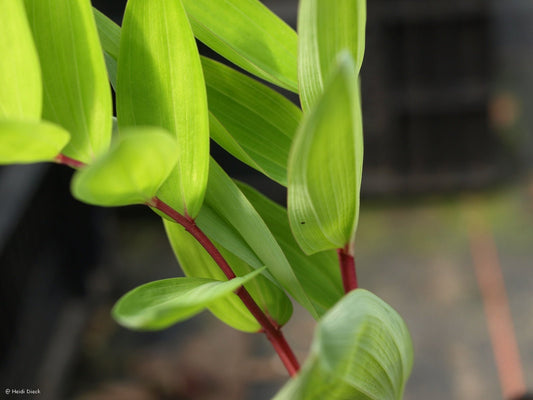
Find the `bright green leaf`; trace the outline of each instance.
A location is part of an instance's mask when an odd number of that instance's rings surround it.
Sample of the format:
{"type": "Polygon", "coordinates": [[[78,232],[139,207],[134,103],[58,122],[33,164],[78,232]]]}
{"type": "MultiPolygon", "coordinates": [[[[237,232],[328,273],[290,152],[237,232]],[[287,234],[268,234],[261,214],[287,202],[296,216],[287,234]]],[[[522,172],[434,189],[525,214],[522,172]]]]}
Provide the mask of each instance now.
{"type": "MultiPolygon", "coordinates": [[[[283,185],[287,184],[286,171],[289,148],[301,117],[301,111],[287,99],[264,85],[222,64],[207,58],[201,57],[207,91],[209,108],[210,135],[218,144],[237,158],[283,185]]],[[[95,9],[96,20],[105,54],[110,82],[115,88],[116,65],[118,44],[120,40],[120,27],[95,9]]]]}
{"type": "Polygon", "coordinates": [[[213,60],[203,57],[202,64],[206,82],[209,106],[211,114],[211,136],[220,145],[237,158],[263,173],[282,185],[286,185],[287,161],[291,143],[301,118],[301,110],[283,96],[273,90],[235,70],[213,60]]]}
{"type": "Polygon", "coordinates": [[[304,110],[308,111],[320,96],[329,75],[335,69],[337,54],[343,50],[348,50],[355,61],[355,74],[358,75],[363,59],[365,43],[366,0],[300,0],[298,19],[299,47],[299,63],[298,67],[301,103],[304,110]]]}
{"type": "Polygon", "coordinates": [[[108,74],[109,80],[114,89],[116,90],[117,68],[117,63],[119,54],[120,38],[120,27],[97,9],[93,8],[93,11],[100,40],[104,53],[105,61],[108,74]]]}
{"type": "Polygon", "coordinates": [[[133,204],[141,204],[150,200],[156,193],[161,185],[165,181],[175,164],[176,143],[172,136],[161,128],[140,127],[121,130],[120,136],[109,151],[90,165],[75,173],[72,183],[72,191],[75,198],[90,204],[105,206],[119,206],[133,204]]]}
{"type": "Polygon", "coordinates": [[[288,25],[275,15],[258,0],[182,0],[190,20],[195,35],[198,39],[230,61],[251,73],[265,80],[297,93],[298,89],[297,68],[297,34],[288,25]]]}
{"type": "Polygon", "coordinates": [[[195,218],[203,201],[207,181],[209,161],[209,127],[207,103],[202,69],[195,41],[186,15],[180,1],[154,0],[130,0],[126,6],[120,43],[120,51],[118,63],[117,92],[117,109],[119,126],[140,125],[160,126],[172,132],[177,139],[178,146],[176,167],[160,189],[158,197],[181,213],[195,218]]]}
{"type": "MultiPolygon", "coordinates": [[[[220,223],[215,225],[209,223],[212,219],[202,218],[202,212],[196,222],[199,227],[213,240],[225,247],[226,243],[235,244],[240,241],[240,249],[250,248],[260,262],[260,266],[266,266],[274,281],[278,283],[301,304],[309,310],[313,316],[318,317],[318,313],[295,274],[279,245],[265,223],[257,212],[232,180],[213,159],[210,166],[209,182],[206,194],[205,204],[211,212],[217,215],[220,223]],[[230,241],[225,237],[230,230],[236,232],[240,238],[233,236],[230,241]],[[232,228],[219,229],[224,224],[232,228]]],[[[241,253],[233,248],[227,249],[254,267],[252,260],[241,258],[241,253]]],[[[245,252],[244,257],[250,256],[249,252],[245,252]]]]}
{"type": "Polygon", "coordinates": [[[296,276],[315,307],[320,316],[335,304],[343,295],[342,284],[336,252],[332,250],[318,253],[307,257],[299,247],[291,232],[286,209],[272,201],[254,189],[237,181],[238,186],[260,215],[267,225],[279,244],[293,269],[296,276]]]}
{"type": "Polygon", "coordinates": [[[90,162],[109,147],[111,132],[111,118],[112,112],[111,95],[106,73],[105,65],[93,15],[90,0],[25,0],[28,16],[39,55],[42,71],[44,92],[43,107],[43,118],[54,122],[62,126],[71,133],[71,141],[63,151],[65,155],[86,163],[90,162]]]}
{"type": "Polygon", "coordinates": [[[309,254],[333,248],[343,248],[346,244],[353,245],[359,214],[359,196],[361,183],[363,156],[362,122],[359,95],[352,57],[346,51],[340,54],[338,65],[317,104],[304,119],[296,136],[291,151],[289,162],[288,208],[291,228],[296,239],[305,253],[309,254]]]}
{"type": "Polygon", "coordinates": [[[60,153],[62,149],[68,142],[70,137],[69,133],[59,126],[45,121],[40,122],[32,121],[0,120],[0,164],[21,163],[28,163],[46,161],[51,161],[60,153]]]}
{"type": "Polygon", "coordinates": [[[232,253],[237,255],[244,261],[255,268],[261,268],[264,264],[258,257],[252,249],[232,224],[228,222],[224,215],[218,213],[205,203],[196,220],[197,225],[201,227],[203,231],[206,235],[215,239],[215,241],[232,253]]]}
{"type": "MultiPolygon", "coordinates": [[[[226,280],[225,276],[219,267],[197,241],[180,226],[164,219],[165,228],[173,249],[186,276],[226,280]]],[[[292,303],[280,288],[265,277],[261,275],[244,285],[245,287],[262,310],[281,325],[287,322],[292,312],[292,303]]],[[[256,332],[261,328],[254,318],[239,299],[229,297],[209,307],[212,312],[220,319],[229,325],[237,329],[249,332],[256,332]]],[[[253,268],[218,244],[214,243],[237,276],[242,276],[254,270],[253,268]]]]}
{"type": "MultiPolygon", "coordinates": [[[[204,278],[208,278],[222,281],[227,279],[216,263],[212,259],[198,242],[179,225],[174,222],[163,219],[165,228],[169,241],[183,271],[189,277],[204,278]]],[[[219,299],[216,304],[207,307],[212,311],[215,316],[230,326],[236,329],[247,332],[256,332],[261,329],[260,325],[250,313],[240,299],[234,295],[219,299]]]]}
{"type": "Polygon", "coordinates": [[[389,306],[376,296],[365,290],[358,289],[349,293],[332,309],[323,318],[316,329],[310,355],[296,378],[291,379],[273,400],[398,400],[402,399],[405,384],[410,374],[413,361],[413,352],[411,339],[408,330],[400,316],[389,306]]]}
{"type": "Polygon", "coordinates": [[[114,318],[122,325],[132,329],[149,330],[158,330],[166,328],[176,323],[187,319],[197,314],[216,301],[229,295],[245,283],[258,275],[262,271],[258,270],[243,277],[239,277],[225,282],[202,278],[172,278],[152,282],[139,286],[121,297],[114,307],[112,313],[114,318]]]}
{"type": "Polygon", "coordinates": [[[41,117],[42,101],[42,85],[39,61],[27,19],[23,0],[0,0],[0,114],[0,119],[30,119],[37,120],[41,117]]]}

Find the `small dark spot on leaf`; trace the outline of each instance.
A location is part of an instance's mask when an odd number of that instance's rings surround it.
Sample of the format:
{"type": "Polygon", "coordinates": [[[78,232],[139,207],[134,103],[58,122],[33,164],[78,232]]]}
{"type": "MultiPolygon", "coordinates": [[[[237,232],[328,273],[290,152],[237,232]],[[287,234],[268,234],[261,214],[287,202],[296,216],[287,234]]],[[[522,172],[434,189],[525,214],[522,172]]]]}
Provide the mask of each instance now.
{"type": "Polygon", "coordinates": [[[302,225],[306,223],[305,221],[301,221],[300,224],[302,224],[302,225]]]}

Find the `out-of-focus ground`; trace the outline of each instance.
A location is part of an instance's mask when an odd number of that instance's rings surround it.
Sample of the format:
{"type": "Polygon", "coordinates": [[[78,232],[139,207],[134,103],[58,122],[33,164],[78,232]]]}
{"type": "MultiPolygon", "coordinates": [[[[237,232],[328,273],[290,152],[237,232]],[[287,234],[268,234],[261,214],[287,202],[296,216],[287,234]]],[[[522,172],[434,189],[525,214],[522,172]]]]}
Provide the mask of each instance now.
{"type": "MultiPolygon", "coordinates": [[[[474,194],[467,193],[440,197],[421,197],[388,202],[367,200],[363,203],[357,242],[357,259],[360,285],[383,298],[403,316],[411,332],[415,351],[414,368],[406,389],[405,400],[430,399],[434,400],[467,399],[498,400],[502,397],[481,296],[473,266],[470,243],[483,233],[493,238],[506,286],[526,383],[533,389],[533,186],[531,182],[474,194]]],[[[90,316],[88,325],[82,335],[82,350],[69,385],[68,397],[83,400],[139,399],[258,400],[271,398],[286,379],[286,374],[263,335],[242,334],[225,326],[207,313],[161,333],[135,333],[118,327],[109,315],[112,299],[108,297],[90,316]]],[[[135,221],[117,218],[115,227],[117,249],[113,274],[120,287],[115,292],[125,291],[143,282],[177,275],[178,268],[170,251],[158,219],[154,217],[135,221]]],[[[301,361],[305,360],[315,323],[302,308],[296,307],[295,315],[284,330],[301,361]]]]}

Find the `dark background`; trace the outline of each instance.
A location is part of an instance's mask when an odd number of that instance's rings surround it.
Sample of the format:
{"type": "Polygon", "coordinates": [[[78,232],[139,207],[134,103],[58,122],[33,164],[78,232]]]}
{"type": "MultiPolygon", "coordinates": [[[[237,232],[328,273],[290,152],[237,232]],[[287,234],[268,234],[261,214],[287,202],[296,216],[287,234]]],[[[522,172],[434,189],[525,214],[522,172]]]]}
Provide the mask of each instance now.
{"type": "MultiPolygon", "coordinates": [[[[397,309],[409,325],[415,345],[415,367],[406,391],[406,399],[501,399],[497,371],[483,311],[483,303],[472,267],[471,244],[477,239],[474,219],[492,237],[506,284],[527,383],[533,386],[532,256],[533,234],[533,148],[531,111],[533,35],[533,5],[530,1],[432,0],[368,0],[367,50],[362,72],[365,154],[362,213],[358,239],[358,261],[361,285],[377,293],[397,309]]],[[[70,170],[61,166],[39,165],[1,167],[0,171],[0,318],[0,387],[39,389],[44,399],[269,399],[286,378],[263,336],[236,333],[206,314],[160,333],[135,333],[116,326],[108,312],[118,297],[138,284],[180,274],[157,217],[144,208],[100,209],[75,202],[69,194],[70,170]]],[[[214,145],[212,152],[233,177],[246,180],[282,203],[286,195],[282,188],[250,170],[214,145]]],[[[305,359],[314,323],[299,308],[286,331],[301,360],[305,359]]],[[[264,1],[275,12],[295,27],[297,2],[293,1],[264,1]]],[[[92,4],[119,23],[125,1],[100,1],[92,4]]],[[[203,54],[214,54],[201,45],[203,54]]]]}

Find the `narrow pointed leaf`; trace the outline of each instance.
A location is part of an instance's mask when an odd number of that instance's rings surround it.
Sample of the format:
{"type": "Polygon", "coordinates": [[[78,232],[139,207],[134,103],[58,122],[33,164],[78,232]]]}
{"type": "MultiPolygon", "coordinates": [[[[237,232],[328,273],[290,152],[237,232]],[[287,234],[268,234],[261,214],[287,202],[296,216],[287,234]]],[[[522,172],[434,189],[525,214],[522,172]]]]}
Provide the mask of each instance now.
{"type": "MultiPolygon", "coordinates": [[[[243,162],[283,185],[287,184],[286,174],[288,153],[301,116],[299,108],[278,93],[241,73],[206,57],[201,57],[208,99],[210,135],[224,149],[243,162]]],[[[110,82],[115,86],[117,50],[120,39],[120,27],[95,9],[95,16],[105,54],[110,82]]]]}
{"type": "Polygon", "coordinates": [[[206,95],[201,65],[195,41],[186,15],[180,1],[152,0],[130,0],[127,5],[123,21],[118,64],[117,91],[117,109],[119,126],[140,125],[160,126],[172,132],[177,139],[179,149],[176,153],[177,163],[175,168],[161,188],[157,196],[183,214],[195,217],[201,207],[207,182],[209,149],[209,127],[206,95]]]}
{"type": "Polygon", "coordinates": [[[39,122],[34,121],[0,120],[0,164],[23,163],[27,163],[47,161],[52,161],[61,151],[68,142],[70,137],[69,133],[59,126],[45,121],[39,122]]]}
{"type": "Polygon", "coordinates": [[[41,117],[42,103],[42,89],[41,74],[38,57],[26,15],[23,0],[0,0],[0,119],[29,119],[37,120],[41,117]]]}
{"type": "Polygon", "coordinates": [[[132,204],[141,204],[150,200],[156,193],[175,165],[176,142],[170,134],[160,128],[139,128],[122,129],[120,138],[115,142],[110,151],[98,159],[92,164],[77,172],[74,176],[72,183],[72,194],[78,199],[87,203],[102,206],[120,206],[132,204]]]}
{"type": "Polygon", "coordinates": [[[298,89],[297,66],[297,33],[267,8],[259,0],[182,0],[190,20],[195,35],[198,39],[230,61],[251,73],[265,80],[297,93],[298,89]]]}
{"type": "Polygon", "coordinates": [[[213,210],[208,204],[204,204],[196,220],[197,225],[201,227],[208,237],[212,238],[223,247],[234,254],[238,255],[240,259],[244,261],[251,266],[255,268],[261,268],[264,264],[241,235],[237,229],[222,215],[213,210]]]}
{"type": "Polygon", "coordinates": [[[44,93],[43,104],[43,118],[59,124],[71,133],[71,141],[63,151],[65,155],[86,163],[90,162],[97,156],[106,151],[109,146],[111,134],[111,118],[112,112],[111,95],[106,73],[105,65],[91,7],[90,0],[25,0],[28,16],[39,55],[42,72],[44,93]]]}
{"type": "Polygon", "coordinates": [[[235,70],[213,60],[203,57],[202,64],[205,76],[209,103],[209,109],[212,115],[211,128],[211,136],[220,145],[237,158],[268,176],[282,185],[286,185],[286,172],[289,149],[301,118],[301,110],[283,96],[273,90],[235,70]]]}
{"type": "MultiPolygon", "coordinates": [[[[227,280],[218,266],[196,240],[180,226],[164,219],[165,228],[173,249],[185,274],[192,277],[210,278],[220,280],[227,280]]],[[[264,276],[261,275],[244,285],[248,291],[262,310],[281,325],[287,322],[292,312],[292,303],[280,288],[264,276]]],[[[229,325],[242,331],[255,332],[261,329],[259,325],[240,300],[229,297],[209,307],[213,314],[229,325]]],[[[218,244],[214,243],[237,276],[242,276],[254,270],[253,268],[218,244]]]]}
{"type": "Polygon", "coordinates": [[[105,62],[109,80],[113,88],[116,90],[117,68],[117,63],[119,54],[120,38],[120,27],[97,9],[93,8],[94,16],[101,44],[104,51],[105,62]]]}
{"type": "MultiPolygon", "coordinates": [[[[197,241],[188,234],[182,227],[171,221],[163,219],[164,224],[168,239],[177,258],[181,268],[187,277],[202,278],[208,278],[222,281],[226,279],[225,275],[197,241]]],[[[209,310],[218,318],[222,321],[235,329],[247,332],[256,332],[261,329],[260,325],[250,313],[242,302],[238,297],[229,296],[224,298],[219,299],[216,304],[208,306],[209,310]]]]}
{"type": "Polygon", "coordinates": [[[307,257],[299,247],[291,232],[286,208],[277,204],[246,184],[237,182],[239,188],[246,196],[265,222],[281,247],[302,286],[314,305],[319,315],[323,314],[329,309],[343,296],[342,285],[336,252],[332,250],[318,253],[307,257]]]}
{"type": "Polygon", "coordinates": [[[317,100],[324,88],[325,83],[331,71],[335,69],[337,54],[343,50],[349,51],[355,61],[355,74],[358,75],[363,59],[365,43],[366,8],[366,0],[301,0],[299,4],[298,24],[299,42],[299,72],[300,98],[304,111],[308,111],[317,100]]]}
{"type": "MultiPolygon", "coordinates": [[[[236,231],[261,262],[261,265],[267,266],[269,272],[273,278],[278,283],[301,304],[310,311],[313,316],[317,317],[318,313],[295,274],[279,245],[265,223],[257,212],[236,185],[213,159],[210,166],[209,184],[207,189],[205,202],[208,207],[236,231]]],[[[227,230],[210,229],[209,223],[204,225],[204,221],[199,218],[197,223],[200,228],[209,235],[212,240],[221,243],[225,241],[223,235],[227,230]]]]}
{"type": "Polygon", "coordinates": [[[296,378],[291,379],[273,400],[367,400],[402,400],[404,387],[411,371],[413,360],[412,342],[407,328],[399,315],[389,306],[376,296],[362,289],[358,289],[348,294],[322,318],[315,332],[310,355],[296,378]]]}
{"type": "Polygon", "coordinates": [[[352,57],[345,51],[339,58],[339,64],[320,99],[302,123],[292,146],[289,163],[288,208],[291,228],[297,241],[306,254],[334,248],[343,248],[348,244],[353,245],[359,214],[359,197],[362,173],[363,151],[362,123],[359,96],[352,57]]]}
{"type": "Polygon", "coordinates": [[[121,324],[129,328],[145,330],[158,330],[166,328],[176,323],[187,319],[201,312],[209,305],[226,296],[230,296],[233,292],[245,283],[258,275],[262,271],[258,270],[247,275],[224,282],[203,278],[173,278],[156,281],[140,286],[124,295],[116,304],[112,312],[114,318],[121,324]]]}

